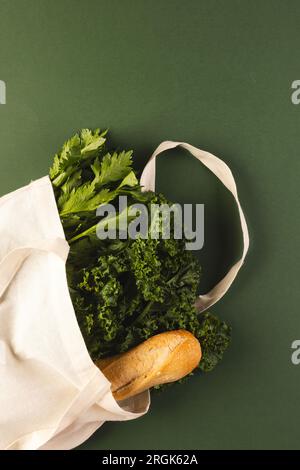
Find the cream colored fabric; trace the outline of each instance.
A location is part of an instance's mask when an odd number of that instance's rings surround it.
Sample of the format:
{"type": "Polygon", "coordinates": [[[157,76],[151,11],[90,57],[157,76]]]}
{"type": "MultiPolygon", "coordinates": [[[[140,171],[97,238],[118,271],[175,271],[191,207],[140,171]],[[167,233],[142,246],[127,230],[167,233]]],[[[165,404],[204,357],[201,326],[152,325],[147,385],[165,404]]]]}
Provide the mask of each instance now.
{"type": "MultiPolygon", "coordinates": [[[[116,403],[110,390],[110,383],[91,361],[78,325],[69,294],[65,270],[65,263],[69,249],[61,224],[50,180],[45,177],[0,199],[0,449],[71,449],[84,441],[107,420],[127,420],[137,418],[148,411],[150,400],[149,392],[145,392],[126,402],[116,403]]],[[[221,160],[186,143],[174,142],[163,142],[152,155],[142,174],[141,183],[146,189],[155,189],[155,164],[156,156],[168,149],[180,146],[186,149],[213,172],[234,196],[239,211],[244,243],[242,257],[229,271],[225,277],[208,294],[198,297],[197,306],[202,311],[217,302],[229,288],[244,261],[249,245],[249,238],[245,218],[238,199],[235,182],[229,167],[221,160]]]]}
{"type": "Polygon", "coordinates": [[[126,403],[118,404],[113,398],[108,381],[93,363],[90,358],[76,320],[68,289],[65,270],[65,263],[69,250],[60,221],[50,180],[45,177],[0,199],[0,449],[70,449],[80,444],[107,420],[127,420],[139,417],[147,411],[149,406],[149,393],[145,392],[126,403]]]}
{"type": "Polygon", "coordinates": [[[187,143],[183,142],[166,141],[161,143],[153,153],[143,171],[140,182],[145,190],[155,190],[156,162],[157,156],[167,150],[172,149],[177,147],[181,147],[187,150],[214,174],[232,194],[234,198],[238,208],[243,239],[243,249],[241,257],[230,269],[223,279],[210,291],[204,295],[200,295],[196,302],[196,306],[200,312],[207,309],[223,297],[230,287],[244,262],[249,246],[249,235],[246,220],[241,206],[239,200],[235,181],[230,168],[219,158],[214,155],[199,149],[187,143]]]}

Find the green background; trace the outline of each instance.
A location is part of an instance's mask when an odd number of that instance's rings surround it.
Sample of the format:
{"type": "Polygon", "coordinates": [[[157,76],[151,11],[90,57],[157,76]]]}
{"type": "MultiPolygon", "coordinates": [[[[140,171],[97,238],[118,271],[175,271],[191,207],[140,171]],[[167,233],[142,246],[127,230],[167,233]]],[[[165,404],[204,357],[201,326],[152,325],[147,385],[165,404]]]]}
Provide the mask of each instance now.
{"type": "MultiPolygon", "coordinates": [[[[81,127],[110,127],[112,142],[119,147],[133,148],[140,168],[157,145],[165,139],[183,140],[220,156],[230,165],[236,177],[240,196],[249,224],[251,245],[246,264],[229,293],[212,310],[231,323],[233,330],[232,345],[222,364],[209,375],[194,377],[184,385],[172,387],[164,393],[153,396],[151,410],[144,418],[126,423],[108,423],[80,448],[89,449],[223,449],[300,448],[299,433],[300,406],[299,402],[300,368],[291,364],[291,342],[300,337],[299,296],[299,151],[300,107],[291,103],[291,82],[299,78],[300,1],[256,0],[181,1],[135,0],[80,1],[74,0],[0,0],[0,78],[7,84],[7,105],[0,105],[0,196],[46,174],[53,155],[65,139],[81,127]]],[[[177,151],[160,158],[158,187],[170,197],[181,202],[206,202],[206,247],[200,254],[204,270],[202,291],[217,281],[236,256],[239,243],[236,213],[231,199],[213,177],[191,157],[177,151]]]]}

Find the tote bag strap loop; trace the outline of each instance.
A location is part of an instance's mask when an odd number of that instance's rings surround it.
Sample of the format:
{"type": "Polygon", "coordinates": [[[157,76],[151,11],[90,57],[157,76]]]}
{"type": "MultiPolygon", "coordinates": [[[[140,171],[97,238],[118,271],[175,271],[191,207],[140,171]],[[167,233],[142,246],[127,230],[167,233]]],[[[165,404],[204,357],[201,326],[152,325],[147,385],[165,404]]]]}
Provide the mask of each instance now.
{"type": "Polygon", "coordinates": [[[223,297],[230,287],[237,275],[245,259],[249,246],[249,235],[246,220],[241,206],[239,200],[235,180],[231,171],[227,164],[219,158],[212,154],[197,148],[187,143],[170,141],[164,141],[159,145],[150,158],[143,171],[141,176],[140,183],[144,190],[155,190],[156,164],[156,157],[167,150],[172,149],[177,147],[181,147],[187,150],[216,176],[231,193],[234,198],[238,208],[240,223],[243,239],[243,248],[241,257],[229,270],[222,280],[217,283],[208,293],[199,296],[196,302],[196,307],[200,312],[207,309],[223,297]]]}

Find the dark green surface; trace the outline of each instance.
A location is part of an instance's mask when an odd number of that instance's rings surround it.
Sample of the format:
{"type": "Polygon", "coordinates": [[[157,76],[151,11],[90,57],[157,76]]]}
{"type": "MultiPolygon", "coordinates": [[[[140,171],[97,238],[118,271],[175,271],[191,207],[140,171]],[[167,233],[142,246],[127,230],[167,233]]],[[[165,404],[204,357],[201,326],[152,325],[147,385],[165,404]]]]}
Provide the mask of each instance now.
{"type": "MultiPolygon", "coordinates": [[[[154,397],[149,415],[134,422],[105,424],[82,448],[89,449],[125,449],[299,448],[299,407],[300,366],[292,366],[290,359],[290,342],[300,337],[299,297],[299,234],[300,108],[290,103],[290,82],[300,78],[299,61],[299,37],[300,1],[207,0],[203,1],[82,1],[0,0],[0,78],[7,83],[7,104],[0,107],[1,195],[47,173],[53,154],[65,139],[80,127],[110,126],[114,142],[121,146],[133,147],[140,166],[160,141],[167,139],[183,140],[219,155],[230,164],[236,176],[240,195],[248,220],[251,233],[251,247],[247,263],[228,295],[213,310],[233,325],[233,344],[221,366],[205,377],[195,377],[183,386],[176,386],[154,397]]],[[[209,285],[222,274],[235,250],[236,231],[229,228],[233,207],[218,183],[194,160],[176,151],[176,156],[163,156],[159,168],[159,187],[175,200],[205,202],[208,225],[206,250],[201,255],[206,273],[204,287],[209,285]]]]}

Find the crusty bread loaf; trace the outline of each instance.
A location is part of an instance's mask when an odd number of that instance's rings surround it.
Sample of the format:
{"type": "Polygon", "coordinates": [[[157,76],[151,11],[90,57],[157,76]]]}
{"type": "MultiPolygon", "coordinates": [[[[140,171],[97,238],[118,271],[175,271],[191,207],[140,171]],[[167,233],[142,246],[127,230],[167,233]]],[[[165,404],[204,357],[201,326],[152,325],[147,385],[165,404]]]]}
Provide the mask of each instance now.
{"type": "Polygon", "coordinates": [[[201,349],[199,341],[189,332],[185,330],[175,330],[156,335],[130,350],[116,356],[97,361],[96,364],[112,384],[112,391],[116,400],[122,400],[137,394],[156,385],[176,381],[188,374],[198,365],[201,358],[201,349]]]}

